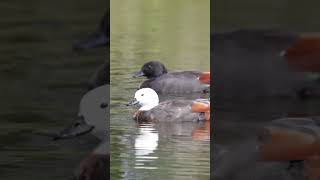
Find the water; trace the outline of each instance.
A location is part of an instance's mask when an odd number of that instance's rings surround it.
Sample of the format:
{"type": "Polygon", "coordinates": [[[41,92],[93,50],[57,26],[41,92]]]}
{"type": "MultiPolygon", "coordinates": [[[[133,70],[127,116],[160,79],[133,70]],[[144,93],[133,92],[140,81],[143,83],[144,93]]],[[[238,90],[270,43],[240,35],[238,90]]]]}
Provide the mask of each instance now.
{"type": "Polygon", "coordinates": [[[211,31],[229,31],[233,29],[246,28],[265,28],[269,29],[272,28],[290,31],[307,32],[319,32],[320,28],[320,24],[313,20],[320,17],[318,9],[319,1],[315,0],[308,1],[308,3],[301,3],[301,1],[289,1],[285,0],[271,1],[264,0],[259,2],[252,0],[244,0],[240,1],[234,0],[227,0],[223,1],[216,1],[211,4],[212,19],[211,24],[211,31]]]}
{"type": "Polygon", "coordinates": [[[169,70],[196,70],[209,71],[210,64],[209,43],[209,1],[184,1],[136,0],[134,1],[111,1],[111,43],[110,47],[111,75],[111,179],[209,179],[210,173],[210,146],[209,133],[210,125],[206,124],[201,127],[197,124],[192,123],[180,124],[171,124],[165,123],[155,124],[136,124],[131,117],[138,107],[126,107],[126,103],[132,98],[142,78],[132,79],[133,73],[138,71],[147,60],[160,60],[169,70]]]}
{"type": "Polygon", "coordinates": [[[98,140],[90,135],[70,140],[57,141],[35,134],[39,131],[55,131],[60,130],[71,123],[77,113],[80,99],[86,90],[86,84],[95,70],[105,59],[105,49],[99,49],[81,53],[72,52],[72,43],[78,39],[85,37],[88,33],[95,30],[104,12],[107,3],[99,1],[94,3],[87,1],[51,1],[33,0],[26,2],[5,0],[0,3],[2,17],[0,35],[0,48],[1,58],[0,79],[2,83],[0,109],[0,130],[0,179],[12,180],[17,179],[71,179],[73,171],[78,165],[81,159],[85,158],[97,144],[98,140]]]}

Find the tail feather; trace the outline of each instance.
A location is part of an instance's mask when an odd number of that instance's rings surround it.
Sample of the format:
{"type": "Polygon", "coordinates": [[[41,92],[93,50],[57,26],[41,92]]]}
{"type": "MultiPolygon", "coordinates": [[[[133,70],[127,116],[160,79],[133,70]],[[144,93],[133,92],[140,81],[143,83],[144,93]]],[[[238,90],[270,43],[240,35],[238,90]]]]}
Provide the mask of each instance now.
{"type": "Polygon", "coordinates": [[[283,52],[282,51],[281,55],[284,56],[288,63],[290,67],[296,70],[310,72],[320,72],[320,36],[309,36],[303,37],[302,35],[296,42],[293,46],[287,49],[283,52]]]}
{"type": "Polygon", "coordinates": [[[199,80],[199,81],[206,84],[210,84],[210,72],[204,72],[200,75],[199,80]]]}
{"type": "Polygon", "coordinates": [[[319,129],[316,124],[311,121],[307,121],[303,119],[291,119],[291,124],[288,122],[282,123],[284,122],[279,121],[272,125],[267,127],[265,127],[263,137],[261,141],[263,143],[260,147],[262,159],[266,161],[284,161],[301,160],[305,160],[314,155],[320,155],[320,148],[319,129]]]}
{"type": "Polygon", "coordinates": [[[192,107],[192,112],[209,112],[210,110],[210,104],[208,104],[203,102],[199,102],[195,101],[197,102],[193,102],[192,107]]]}

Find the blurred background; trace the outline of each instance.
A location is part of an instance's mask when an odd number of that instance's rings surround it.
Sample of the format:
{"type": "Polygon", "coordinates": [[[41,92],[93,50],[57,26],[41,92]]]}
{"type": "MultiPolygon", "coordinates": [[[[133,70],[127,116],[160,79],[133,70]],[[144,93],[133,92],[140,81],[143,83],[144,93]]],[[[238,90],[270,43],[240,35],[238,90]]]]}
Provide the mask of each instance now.
{"type": "MultiPolygon", "coordinates": [[[[218,38],[212,39],[211,62],[220,62],[222,68],[220,72],[228,73],[231,68],[237,69],[225,83],[233,87],[234,92],[238,91],[239,98],[223,100],[213,97],[214,105],[214,117],[215,123],[213,131],[216,135],[213,146],[217,148],[213,156],[212,167],[219,167],[221,161],[215,159],[223,148],[229,149],[231,153],[234,152],[234,162],[248,157],[247,161],[237,164],[242,166],[242,170],[230,161],[228,165],[229,171],[236,174],[245,172],[247,176],[243,176],[242,179],[248,179],[248,177],[255,179],[261,179],[276,172],[280,172],[280,168],[271,164],[270,169],[261,164],[257,164],[252,158],[251,146],[242,146],[240,150],[234,150],[240,145],[250,141],[256,141],[257,135],[265,125],[277,118],[288,117],[298,117],[319,116],[320,112],[318,107],[320,102],[319,97],[313,97],[302,100],[296,97],[290,98],[277,97],[245,99],[244,97],[240,100],[241,94],[254,94],[258,88],[273,88],[273,84],[277,83],[277,75],[285,71],[290,71],[286,65],[277,62],[285,61],[280,55],[280,52],[291,45],[294,45],[290,41],[286,42],[286,38],[278,38],[273,39],[264,35],[268,33],[263,31],[273,29],[288,35],[293,32],[320,32],[320,22],[316,20],[320,17],[318,9],[319,2],[314,0],[305,2],[294,0],[290,1],[286,0],[270,1],[265,0],[259,1],[245,0],[239,1],[235,0],[211,1],[211,33],[236,31],[237,30],[245,30],[238,33],[213,36],[218,38]],[[245,87],[238,89],[238,84],[248,84],[255,83],[255,86],[245,87]],[[259,76],[265,72],[269,72],[263,78],[259,76]],[[282,43],[283,49],[278,47],[282,43]],[[235,62],[239,62],[238,65],[234,66],[235,62]],[[253,31],[260,28],[261,31],[253,31]],[[271,67],[275,67],[273,71],[271,67]]],[[[278,175],[276,179],[289,178],[278,175]]],[[[217,77],[222,74],[213,72],[217,77]]],[[[213,78],[214,83],[218,79],[213,78]]],[[[297,35],[291,37],[299,38],[297,35]]],[[[215,85],[219,86],[219,82],[215,85]]]]}
{"type": "Polygon", "coordinates": [[[144,0],[122,1],[111,0],[111,38],[110,47],[111,103],[111,179],[209,179],[210,173],[210,139],[208,134],[209,124],[205,130],[190,124],[184,126],[166,123],[155,125],[146,124],[138,126],[132,119],[132,115],[138,108],[126,107],[126,103],[131,99],[143,78],[133,79],[132,75],[139,70],[146,61],[157,60],[163,63],[169,71],[182,70],[191,70],[210,71],[210,0],[204,0],[197,1],[191,0],[178,0],[174,1],[164,0],[144,0]],[[200,137],[193,136],[200,130],[200,137]]]}
{"type": "Polygon", "coordinates": [[[225,0],[223,1],[219,0],[211,2],[211,31],[230,31],[231,29],[244,28],[267,28],[265,29],[274,28],[289,31],[308,32],[319,31],[320,27],[320,23],[316,21],[320,16],[318,9],[319,3],[318,1],[314,0],[303,2],[296,0],[285,0],[271,1],[263,0],[258,2],[251,0],[243,0],[239,1],[235,0],[225,0]]]}
{"type": "Polygon", "coordinates": [[[58,141],[53,141],[48,137],[37,135],[38,131],[47,131],[56,132],[61,130],[77,116],[80,99],[87,90],[87,82],[98,66],[105,61],[107,52],[104,48],[91,50],[83,52],[73,52],[72,47],[73,43],[85,37],[92,32],[96,31],[103,15],[110,4],[104,1],[92,1],[74,0],[64,1],[60,0],[54,1],[32,0],[28,1],[14,0],[5,0],[0,2],[1,25],[0,32],[0,51],[1,57],[0,64],[1,95],[0,110],[0,179],[12,180],[21,179],[71,179],[73,171],[79,164],[81,159],[85,158],[97,144],[98,140],[90,135],[81,138],[58,141]]]}

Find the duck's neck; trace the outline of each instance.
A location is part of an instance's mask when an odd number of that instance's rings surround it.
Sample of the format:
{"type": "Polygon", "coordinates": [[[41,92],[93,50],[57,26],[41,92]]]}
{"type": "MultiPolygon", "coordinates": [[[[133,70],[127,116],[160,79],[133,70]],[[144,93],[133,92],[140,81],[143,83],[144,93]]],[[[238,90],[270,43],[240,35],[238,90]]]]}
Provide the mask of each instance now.
{"type": "Polygon", "coordinates": [[[142,111],[146,111],[150,110],[159,104],[157,103],[155,103],[153,104],[144,105],[138,110],[142,111]]]}

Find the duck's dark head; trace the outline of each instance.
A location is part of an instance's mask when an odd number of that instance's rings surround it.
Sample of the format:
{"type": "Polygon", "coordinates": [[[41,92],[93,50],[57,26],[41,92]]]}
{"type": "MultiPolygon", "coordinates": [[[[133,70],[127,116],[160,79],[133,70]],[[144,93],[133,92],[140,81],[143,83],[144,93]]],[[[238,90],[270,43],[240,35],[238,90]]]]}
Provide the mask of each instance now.
{"type": "Polygon", "coordinates": [[[73,48],[73,49],[77,51],[84,50],[101,47],[108,46],[110,43],[110,13],[108,12],[106,12],[103,17],[97,31],[93,33],[87,37],[74,43],[73,48]]]}
{"type": "Polygon", "coordinates": [[[155,78],[167,73],[167,70],[163,64],[157,61],[150,61],[146,63],[142,66],[142,67],[140,71],[136,73],[135,74],[133,77],[139,77],[144,76],[148,78],[155,78]]]}

